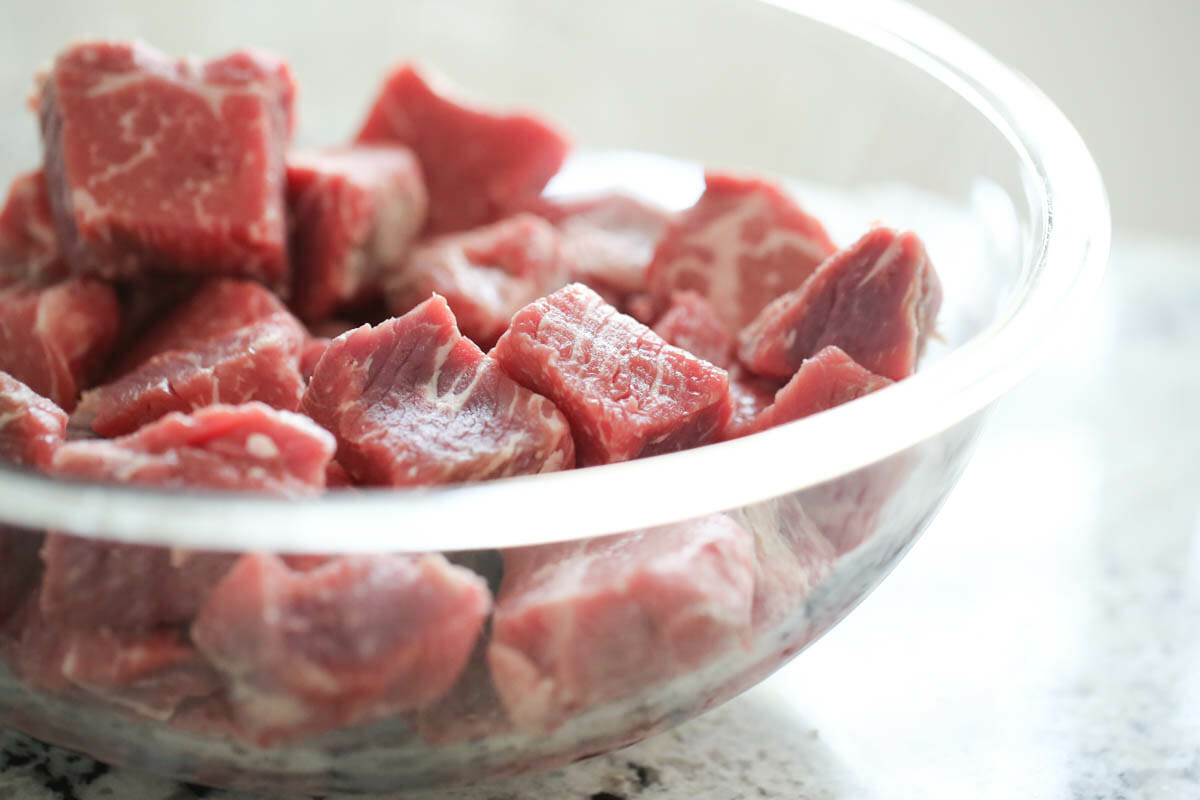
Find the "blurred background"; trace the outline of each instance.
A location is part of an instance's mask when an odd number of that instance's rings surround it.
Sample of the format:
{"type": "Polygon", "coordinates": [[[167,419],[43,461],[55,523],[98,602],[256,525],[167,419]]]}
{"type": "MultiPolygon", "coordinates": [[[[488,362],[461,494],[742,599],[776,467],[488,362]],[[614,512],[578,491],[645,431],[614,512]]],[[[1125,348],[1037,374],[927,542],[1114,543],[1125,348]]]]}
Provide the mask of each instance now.
{"type": "Polygon", "coordinates": [[[915,0],[915,4],[941,18],[1026,75],[1053,99],[1078,128],[1100,166],[1108,188],[1116,228],[1196,237],[1200,161],[1196,141],[1200,123],[1200,52],[1195,39],[1200,30],[1200,0],[1053,0],[1027,5],[966,0],[915,0]]]}

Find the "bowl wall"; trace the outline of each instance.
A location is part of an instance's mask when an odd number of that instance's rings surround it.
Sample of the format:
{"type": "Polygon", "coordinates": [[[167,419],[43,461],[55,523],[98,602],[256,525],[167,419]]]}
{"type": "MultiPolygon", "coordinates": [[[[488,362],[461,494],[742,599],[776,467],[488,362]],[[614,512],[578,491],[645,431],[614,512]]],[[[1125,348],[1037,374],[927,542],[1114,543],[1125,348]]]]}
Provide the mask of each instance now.
{"type": "MultiPolygon", "coordinates": [[[[34,552],[44,530],[162,544],[120,545],[175,558],[181,547],[300,553],[454,551],[452,559],[486,573],[521,547],[566,539],[585,549],[587,537],[692,519],[740,528],[753,547],[754,607],[740,627],[688,638],[679,652],[629,654],[622,685],[567,705],[551,723],[534,709],[515,721],[495,693],[481,641],[458,683],[432,707],[365,714],[383,718],[313,737],[285,737],[265,747],[226,734],[221,702],[190,702],[151,718],[143,700],[79,687],[33,689],[0,667],[0,723],[101,758],[203,783],[280,791],[380,791],[477,780],[549,766],[635,741],[722,702],[776,669],[843,617],[885,576],[932,518],[964,467],[988,407],[1026,369],[1049,334],[1053,308],[1067,312],[1095,281],[1107,244],[1107,212],[1099,180],[1080,141],[1041,95],[951,32],[904,6],[863,2],[819,4],[678,0],[567,4],[547,0],[312,3],[288,5],[218,1],[201,8],[128,0],[111,3],[59,3],[57,15],[27,5],[9,10],[19,18],[1,30],[0,113],[0,175],[12,175],[38,161],[36,126],[20,106],[34,68],[75,35],[141,36],[169,52],[214,55],[248,43],[289,56],[301,85],[299,143],[317,145],[344,141],[354,130],[387,67],[408,56],[424,60],[490,103],[536,109],[571,130],[581,149],[555,191],[618,187],[682,208],[700,191],[700,164],[764,173],[782,179],[843,245],[876,220],[919,232],[944,283],[941,341],[930,347],[915,378],[842,408],[739,441],[628,465],[496,483],[495,487],[308,506],[193,498],[190,506],[136,492],[66,489],[0,470],[0,539],[0,559],[34,552]],[[1058,170],[1079,176],[1078,195],[1055,207],[1058,170]]],[[[618,626],[574,639],[580,662],[601,662],[622,651],[675,640],[662,631],[638,638],[618,626]]],[[[126,601],[147,602],[149,589],[134,586],[126,601]]]]}

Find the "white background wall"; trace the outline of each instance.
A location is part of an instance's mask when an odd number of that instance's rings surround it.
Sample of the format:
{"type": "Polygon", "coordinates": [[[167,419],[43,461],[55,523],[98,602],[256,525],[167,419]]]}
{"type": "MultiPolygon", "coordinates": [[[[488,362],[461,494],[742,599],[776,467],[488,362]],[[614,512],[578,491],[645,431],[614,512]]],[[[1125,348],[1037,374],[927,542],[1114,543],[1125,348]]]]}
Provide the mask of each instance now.
{"type": "Polygon", "coordinates": [[[1200,33],[1200,0],[1055,0],[1004,2],[997,0],[913,0],[916,4],[955,27],[1028,76],[1059,104],[1087,141],[1105,177],[1113,210],[1115,227],[1150,230],[1200,238],[1200,33]]]}

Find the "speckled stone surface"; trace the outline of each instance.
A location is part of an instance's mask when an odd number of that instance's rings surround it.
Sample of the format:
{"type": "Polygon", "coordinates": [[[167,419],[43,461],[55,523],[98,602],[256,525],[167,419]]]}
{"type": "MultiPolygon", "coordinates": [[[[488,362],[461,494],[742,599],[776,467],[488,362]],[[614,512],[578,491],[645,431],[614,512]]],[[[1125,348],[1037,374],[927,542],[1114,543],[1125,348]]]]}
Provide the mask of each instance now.
{"type": "MultiPolygon", "coordinates": [[[[448,800],[692,800],[871,798],[1074,798],[1091,800],[1200,798],[1200,397],[1200,248],[1118,237],[1109,274],[1095,310],[1040,371],[1005,400],[994,414],[974,461],[939,517],[894,574],[844,622],[789,666],[744,696],[680,728],[629,749],[540,776],[427,795],[448,800]]],[[[0,731],[0,800],[251,800],[249,795],[208,790],[101,765],[0,731]]]]}

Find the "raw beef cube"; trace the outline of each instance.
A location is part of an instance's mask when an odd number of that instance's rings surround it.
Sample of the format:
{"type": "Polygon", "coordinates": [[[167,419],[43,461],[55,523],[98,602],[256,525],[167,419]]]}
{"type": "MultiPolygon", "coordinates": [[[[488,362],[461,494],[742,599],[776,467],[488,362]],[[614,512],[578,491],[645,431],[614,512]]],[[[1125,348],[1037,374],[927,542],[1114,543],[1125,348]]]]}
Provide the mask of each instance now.
{"type": "Polygon", "coordinates": [[[528,214],[521,214],[480,229],[439,238],[414,250],[403,270],[389,276],[387,285],[388,305],[393,314],[404,313],[436,293],[444,296],[457,318],[462,333],[484,348],[491,347],[507,327],[511,316],[522,306],[564,285],[569,271],[558,232],[545,221],[528,214]]]}
{"type": "Polygon", "coordinates": [[[775,298],[799,286],[835,248],[824,228],[777,187],[763,180],[710,172],[706,174],[706,190],[694,206],[682,213],[662,238],[647,272],[648,285],[660,304],[667,304],[676,291],[693,290],[708,299],[715,313],[733,332],[741,329],[775,298]]]}
{"type": "Polygon", "coordinates": [[[408,313],[371,328],[365,326],[335,339],[318,364],[302,402],[302,411],[338,436],[338,460],[359,483],[388,486],[430,485],[569,469],[574,463],[574,448],[568,423],[552,402],[518,385],[456,329],[454,316],[444,299],[436,295],[408,313]]]}
{"type": "Polygon", "coordinates": [[[428,233],[436,234],[467,229],[499,220],[511,209],[526,207],[561,166],[569,146],[562,135],[537,118],[522,114],[504,115],[466,107],[445,91],[445,87],[428,80],[411,64],[403,64],[389,75],[356,139],[358,143],[401,144],[414,150],[421,165],[430,197],[428,233]]]}
{"type": "Polygon", "coordinates": [[[737,435],[747,435],[832,408],[889,385],[892,381],[867,371],[837,347],[829,346],[802,362],[800,368],[788,383],[777,392],[771,405],[763,410],[741,428],[737,435]]]}
{"type": "Polygon", "coordinates": [[[68,416],[56,405],[4,372],[0,372],[0,462],[38,469],[48,469],[55,451],[65,438],[68,416]]]}
{"type": "Polygon", "coordinates": [[[41,552],[45,570],[40,595],[42,613],[55,625],[89,628],[106,628],[119,631],[147,631],[157,626],[185,623],[193,617],[207,592],[224,576],[236,559],[235,554],[189,551],[162,547],[106,542],[58,533],[49,533],[41,552]]]}
{"type": "Polygon", "coordinates": [[[610,699],[629,696],[744,646],[750,630],[754,589],[754,543],[750,535],[726,515],[717,515],[684,523],[586,541],[514,549],[505,552],[505,575],[497,598],[489,660],[496,687],[515,725],[525,730],[550,731],[573,716],[610,699]]]}
{"type": "Polygon", "coordinates": [[[308,572],[294,572],[272,555],[245,554],[206,600],[191,629],[193,641],[228,682],[228,695],[240,725],[261,746],[432,704],[454,684],[472,651],[492,604],[483,580],[464,568],[451,566],[441,555],[384,555],[336,558],[308,572]]]}
{"type": "Polygon", "coordinates": [[[39,555],[43,540],[42,534],[34,531],[0,524],[0,629],[12,614],[17,610],[36,584],[41,574],[41,563],[39,555]]]}
{"type": "MultiPolygon", "coordinates": [[[[324,486],[326,470],[335,447],[332,437],[309,419],[258,404],[206,407],[190,416],[171,414],[122,439],[69,442],[58,449],[53,470],[62,477],[143,485],[174,489],[194,488],[256,491],[291,497],[317,494],[324,486]]],[[[107,626],[115,630],[147,630],[158,625],[187,622],[194,614],[204,596],[235,560],[235,555],[96,541],[59,533],[48,534],[43,554],[46,570],[39,598],[47,618],[80,626],[107,626]]]]}
{"type": "Polygon", "coordinates": [[[571,270],[571,279],[586,284],[603,295],[619,299],[645,289],[646,271],[653,257],[656,246],[672,221],[672,215],[664,209],[622,193],[612,192],[585,197],[560,199],[542,198],[534,208],[537,213],[556,225],[562,234],[571,270]]]}
{"type": "Polygon", "coordinates": [[[0,369],[68,412],[75,407],[78,394],[105,363],[119,328],[119,310],[115,294],[106,284],[86,279],[75,279],[46,288],[37,288],[27,284],[18,284],[0,290],[0,369]]]}
{"type": "Polygon", "coordinates": [[[676,293],[669,308],[654,326],[654,331],[670,344],[685,350],[720,367],[728,369],[734,361],[735,339],[725,325],[714,313],[710,304],[700,295],[691,291],[676,293]]]}
{"type": "Polygon", "coordinates": [[[89,421],[93,431],[107,437],[127,434],[171,412],[187,412],[206,406],[223,403],[233,405],[257,401],[281,410],[297,411],[305,385],[300,370],[300,358],[306,334],[290,320],[273,317],[188,349],[170,350],[154,356],[115,381],[84,393],[74,417],[82,424],[89,421]]]}
{"type": "Polygon", "coordinates": [[[259,322],[271,320],[280,327],[294,330],[296,336],[306,339],[307,333],[302,325],[275,295],[259,284],[250,281],[231,279],[218,279],[205,282],[198,290],[147,331],[136,345],[123,355],[114,373],[118,375],[124,374],[156,355],[170,351],[202,349],[214,340],[259,322]]]}
{"type": "Polygon", "coordinates": [[[733,406],[732,413],[721,437],[723,441],[746,435],[750,427],[760,414],[773,403],[776,392],[783,386],[778,382],[748,374],[739,364],[734,364],[730,370],[730,390],[733,406]]]}
{"type": "Polygon", "coordinates": [[[882,227],[871,230],[853,245],[827,260],[801,287],[773,301],[740,335],[739,357],[747,367],[758,374],[786,379],[797,371],[803,361],[831,344],[837,346],[868,371],[898,381],[912,373],[925,341],[934,326],[941,299],[940,283],[917,236],[882,227]]]}
{"type": "Polygon", "coordinates": [[[317,365],[331,343],[331,339],[323,337],[312,337],[306,341],[300,357],[299,368],[301,376],[306,384],[310,381],[317,365]]]}
{"type": "Polygon", "coordinates": [[[218,674],[175,630],[136,634],[117,634],[106,628],[93,631],[72,630],[67,635],[68,644],[62,664],[62,675],[75,686],[98,698],[155,719],[167,720],[184,700],[214,695],[222,687],[218,674]]]}
{"type": "Polygon", "coordinates": [[[400,269],[411,244],[425,223],[428,202],[420,167],[410,150],[400,147],[362,146],[335,150],[295,152],[288,156],[287,186],[293,279],[291,305],[304,320],[322,320],[340,308],[360,304],[379,295],[382,275],[400,269]]]}
{"type": "Polygon", "coordinates": [[[203,408],[189,415],[172,413],[120,439],[67,442],[57,450],[53,464],[54,472],[63,477],[118,483],[130,483],[173,489],[197,488],[254,491],[284,496],[303,496],[318,493],[324,484],[325,470],[336,446],[332,436],[308,418],[255,403],[236,406],[216,405],[203,408]]]}
{"type": "Polygon", "coordinates": [[[221,688],[217,673],[201,659],[194,648],[182,641],[179,632],[115,633],[106,627],[92,628],[52,622],[42,615],[35,601],[24,607],[11,627],[2,648],[11,671],[33,688],[57,693],[75,689],[117,706],[157,719],[168,719],[176,708],[186,699],[212,695],[221,688]]]}
{"type": "Polygon", "coordinates": [[[283,286],[287,271],[284,201],[284,155],[290,134],[294,85],[286,63],[263,53],[239,52],[208,63],[170,58],[143,43],[91,41],[75,45],[59,55],[40,86],[40,114],[48,184],[59,242],[75,273],[111,278],[139,276],[151,270],[241,275],[283,286]]]}
{"type": "Polygon", "coordinates": [[[520,310],[491,354],[505,371],[523,385],[552,399],[571,422],[580,465],[595,465],[680,450],[712,441],[719,434],[732,412],[726,372],[665,342],[654,332],[605,303],[595,292],[580,284],[572,284],[520,310]]]}
{"type": "Polygon", "coordinates": [[[49,198],[43,171],[37,170],[19,175],[11,185],[7,199],[0,211],[0,286],[24,280],[42,284],[57,281],[66,277],[67,269],[59,251],[57,237],[54,230],[49,198]]]}

